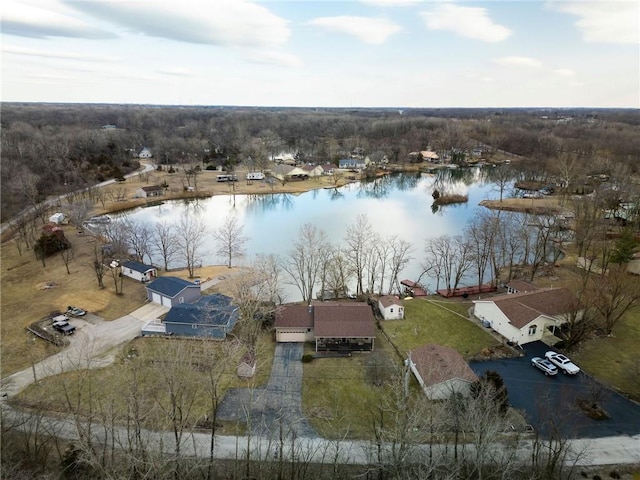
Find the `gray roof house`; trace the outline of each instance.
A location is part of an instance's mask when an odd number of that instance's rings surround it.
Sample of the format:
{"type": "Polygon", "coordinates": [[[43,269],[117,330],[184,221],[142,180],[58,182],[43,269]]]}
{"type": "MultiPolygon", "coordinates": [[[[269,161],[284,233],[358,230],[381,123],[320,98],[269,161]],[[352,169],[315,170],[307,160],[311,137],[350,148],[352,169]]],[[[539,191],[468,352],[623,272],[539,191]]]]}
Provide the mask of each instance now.
{"type": "Polygon", "coordinates": [[[194,303],[184,303],[172,306],[163,321],[165,328],[166,334],[180,336],[192,336],[225,339],[227,334],[232,330],[238,319],[238,307],[232,304],[231,298],[219,293],[201,297],[194,303]]]}
{"type": "Polygon", "coordinates": [[[158,276],[157,275],[157,270],[155,267],[148,265],[135,261],[125,261],[121,263],[121,270],[123,275],[131,278],[138,281],[143,282],[147,282],[158,276]]]}
{"type": "Polygon", "coordinates": [[[170,307],[184,303],[192,303],[198,300],[201,295],[201,286],[176,277],[163,276],[157,278],[146,287],[148,300],[155,303],[170,307]]]}

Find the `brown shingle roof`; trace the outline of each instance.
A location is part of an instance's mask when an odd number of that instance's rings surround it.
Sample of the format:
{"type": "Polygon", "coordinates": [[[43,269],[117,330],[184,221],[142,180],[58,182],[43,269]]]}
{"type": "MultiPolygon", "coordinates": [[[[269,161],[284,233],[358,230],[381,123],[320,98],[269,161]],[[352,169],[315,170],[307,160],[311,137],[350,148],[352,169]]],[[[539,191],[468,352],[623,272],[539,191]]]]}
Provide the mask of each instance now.
{"type": "Polygon", "coordinates": [[[141,187],[142,190],[146,192],[151,192],[161,190],[164,188],[158,185],[153,185],[151,186],[145,186],[141,187]]]}
{"type": "Polygon", "coordinates": [[[365,303],[357,303],[330,303],[314,304],[314,337],[329,338],[366,338],[375,337],[375,326],[373,314],[370,306],[365,303]]]}
{"type": "Polygon", "coordinates": [[[274,327],[279,328],[312,328],[314,325],[313,318],[310,307],[306,305],[288,305],[286,306],[282,306],[277,309],[274,323],[274,327]]]}
{"type": "Polygon", "coordinates": [[[518,293],[523,292],[530,292],[540,290],[536,286],[526,281],[518,279],[515,279],[506,284],[507,287],[516,290],[518,293]]]}
{"type": "Polygon", "coordinates": [[[411,351],[411,360],[415,365],[416,369],[424,381],[425,385],[430,386],[438,384],[454,378],[459,378],[471,382],[477,381],[478,377],[476,375],[466,362],[460,353],[453,349],[445,346],[432,344],[428,344],[419,347],[411,351]]]}
{"type": "Polygon", "coordinates": [[[386,308],[392,305],[397,305],[402,306],[402,300],[395,296],[383,296],[379,298],[379,302],[382,304],[384,308],[386,308]]]}
{"type": "Polygon", "coordinates": [[[548,288],[530,292],[526,292],[496,296],[491,299],[496,305],[509,319],[511,324],[518,328],[522,328],[533,320],[542,315],[553,317],[568,313],[576,304],[576,300],[573,294],[567,288],[548,288]]]}

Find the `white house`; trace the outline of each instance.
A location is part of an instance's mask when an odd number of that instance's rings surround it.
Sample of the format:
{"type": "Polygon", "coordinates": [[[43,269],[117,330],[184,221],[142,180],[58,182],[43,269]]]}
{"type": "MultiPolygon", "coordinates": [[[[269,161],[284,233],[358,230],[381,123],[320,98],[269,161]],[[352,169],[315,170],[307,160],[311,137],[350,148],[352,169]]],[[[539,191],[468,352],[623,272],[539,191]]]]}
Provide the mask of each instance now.
{"type": "Polygon", "coordinates": [[[309,177],[315,177],[320,176],[322,175],[324,171],[322,167],[323,166],[315,165],[311,165],[307,164],[302,166],[301,169],[304,170],[309,177]]]}
{"type": "Polygon", "coordinates": [[[402,300],[395,296],[383,296],[378,299],[378,303],[379,309],[382,315],[385,320],[389,320],[404,319],[404,309],[402,300]]]}
{"type": "Polygon", "coordinates": [[[565,288],[548,288],[526,292],[507,294],[480,300],[474,300],[474,316],[481,320],[485,320],[489,322],[492,329],[514,344],[521,345],[540,340],[547,335],[552,335],[552,331],[566,322],[567,316],[577,307],[577,300],[570,291],[565,288]]]}
{"type": "Polygon", "coordinates": [[[149,186],[144,186],[137,189],[135,195],[136,198],[147,198],[160,196],[164,195],[164,190],[161,186],[157,185],[151,185],[149,186]]]}
{"type": "Polygon", "coordinates": [[[152,157],[152,153],[150,149],[146,147],[143,147],[138,156],[142,159],[148,159],[152,157]]]}
{"type": "Polygon", "coordinates": [[[146,265],[142,263],[134,261],[125,261],[121,263],[121,267],[122,275],[126,276],[138,281],[143,282],[147,282],[157,277],[157,269],[152,266],[146,265]]]}
{"type": "Polygon", "coordinates": [[[449,347],[432,344],[427,344],[410,351],[407,363],[426,396],[430,399],[435,400],[448,399],[453,393],[458,393],[465,397],[469,396],[471,384],[478,380],[477,376],[457,351],[449,347]]]}

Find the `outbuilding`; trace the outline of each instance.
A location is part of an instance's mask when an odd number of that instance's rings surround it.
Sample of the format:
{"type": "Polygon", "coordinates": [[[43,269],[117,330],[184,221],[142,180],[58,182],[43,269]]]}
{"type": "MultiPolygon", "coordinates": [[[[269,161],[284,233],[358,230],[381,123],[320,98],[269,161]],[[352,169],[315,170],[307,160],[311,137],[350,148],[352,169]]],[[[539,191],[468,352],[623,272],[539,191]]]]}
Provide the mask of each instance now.
{"type": "Polygon", "coordinates": [[[388,296],[383,296],[378,299],[378,306],[381,314],[385,320],[395,320],[404,318],[404,309],[402,300],[396,296],[386,295],[388,296]]]}
{"type": "Polygon", "coordinates": [[[155,267],[138,262],[134,261],[125,261],[121,263],[121,270],[123,275],[131,278],[138,281],[143,282],[148,282],[152,280],[157,277],[157,270],[155,267]]]}
{"type": "Polygon", "coordinates": [[[156,197],[164,195],[164,190],[162,186],[156,185],[151,185],[149,186],[144,186],[137,189],[135,195],[136,198],[145,198],[156,197]]]}
{"type": "Polygon", "coordinates": [[[148,300],[155,303],[170,307],[185,303],[192,303],[198,300],[201,295],[201,286],[176,277],[167,276],[163,276],[157,278],[146,286],[148,300]]]}

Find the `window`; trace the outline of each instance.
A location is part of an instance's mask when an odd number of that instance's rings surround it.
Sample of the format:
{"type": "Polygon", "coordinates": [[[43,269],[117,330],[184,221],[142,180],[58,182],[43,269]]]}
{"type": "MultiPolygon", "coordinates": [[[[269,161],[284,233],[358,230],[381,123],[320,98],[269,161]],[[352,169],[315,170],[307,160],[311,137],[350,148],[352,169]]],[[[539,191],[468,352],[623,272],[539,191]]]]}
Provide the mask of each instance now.
{"type": "Polygon", "coordinates": [[[199,327],[195,324],[192,324],[192,329],[196,329],[199,327]]]}
{"type": "Polygon", "coordinates": [[[394,311],[393,307],[390,308],[390,313],[393,313],[394,311]]]}
{"type": "Polygon", "coordinates": [[[537,327],[536,325],[532,325],[529,327],[528,334],[531,335],[535,335],[536,333],[537,327]]]}
{"type": "Polygon", "coordinates": [[[179,297],[179,303],[184,303],[184,297],[179,297]]]}

